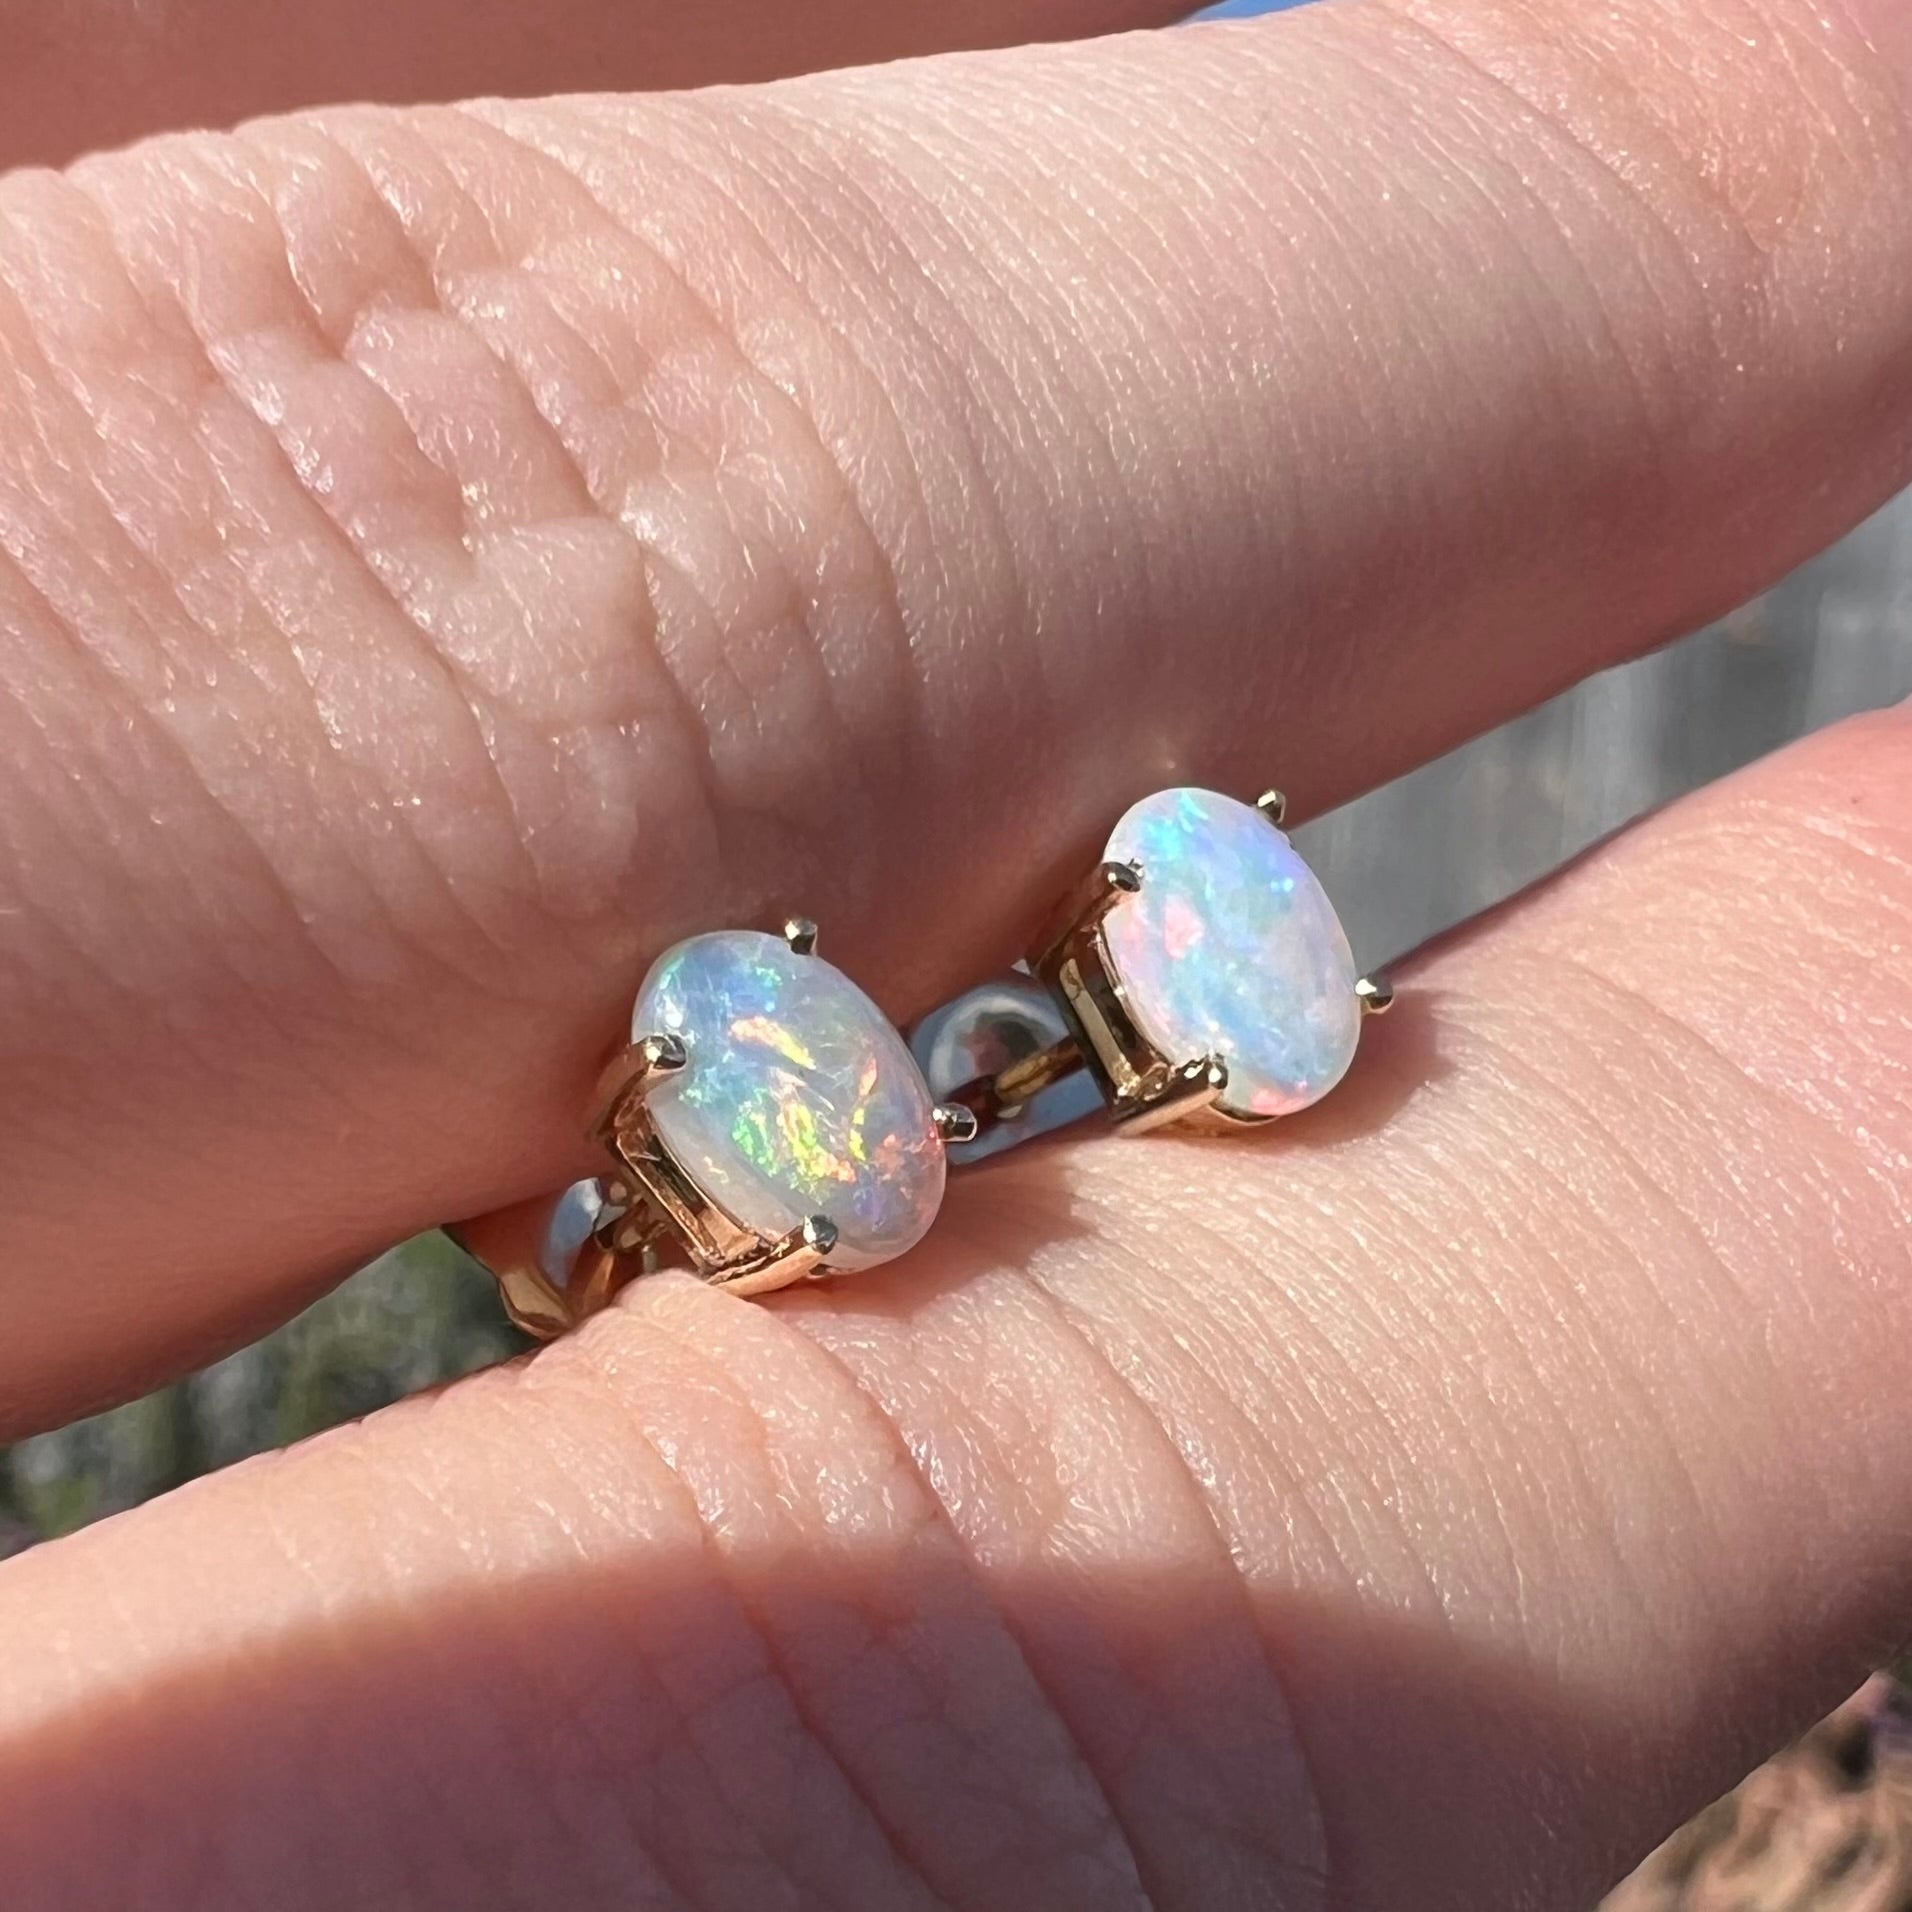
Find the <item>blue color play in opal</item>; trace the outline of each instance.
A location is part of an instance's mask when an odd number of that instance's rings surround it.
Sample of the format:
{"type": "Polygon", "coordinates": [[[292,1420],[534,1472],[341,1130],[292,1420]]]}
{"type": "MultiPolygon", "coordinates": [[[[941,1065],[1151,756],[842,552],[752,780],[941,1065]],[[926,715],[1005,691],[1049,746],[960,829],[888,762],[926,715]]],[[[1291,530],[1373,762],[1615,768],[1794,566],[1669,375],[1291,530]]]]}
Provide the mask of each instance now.
{"type": "Polygon", "coordinates": [[[1133,806],[1119,822],[1108,844],[1107,858],[1139,866],[1142,888],[1116,905],[1102,926],[1111,961],[1135,1022],[1159,1051],[1178,1064],[1219,1055],[1230,1071],[1221,1107],[1245,1115],[1289,1114],[1319,1099],[1341,1079],[1354,1055],[1362,1014],[1353,959],[1345,933],[1321,885],[1285,836],[1257,809],[1217,793],[1185,788],[1161,792],[1133,806]]]}

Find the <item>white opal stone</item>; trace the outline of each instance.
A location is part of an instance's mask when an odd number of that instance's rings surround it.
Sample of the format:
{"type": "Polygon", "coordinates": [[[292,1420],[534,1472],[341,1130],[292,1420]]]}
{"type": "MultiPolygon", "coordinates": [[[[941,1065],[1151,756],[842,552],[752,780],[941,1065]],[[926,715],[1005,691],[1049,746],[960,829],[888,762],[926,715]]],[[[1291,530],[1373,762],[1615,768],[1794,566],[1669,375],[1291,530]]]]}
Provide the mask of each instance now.
{"type": "Polygon", "coordinates": [[[1338,1083],[1354,1056],[1361,1018],[1354,963],[1345,933],[1321,885],[1282,832],[1253,806],[1201,789],[1162,791],[1133,806],[1120,820],[1108,844],[1106,857],[1140,867],[1141,891],[1118,901],[1104,922],[1104,942],[1137,1027],[1175,1063],[1220,1055],[1230,1072],[1222,1107],[1244,1115],[1284,1115],[1310,1105],[1338,1083]]]}
{"type": "Polygon", "coordinates": [[[662,1032],[680,1037],[689,1057],[684,1071],[655,1085],[647,1104],[658,1135],[701,1188],[739,1224],[780,1238],[813,1215],[826,1216],[839,1231],[831,1267],[864,1268],[900,1255],[924,1235],[940,1207],[946,1162],[927,1084],[900,1036],[874,1003],[841,972],[814,954],[799,955],[777,936],[745,931],[699,936],[670,948],[653,966],[636,1000],[633,1038],[662,1032]]]}

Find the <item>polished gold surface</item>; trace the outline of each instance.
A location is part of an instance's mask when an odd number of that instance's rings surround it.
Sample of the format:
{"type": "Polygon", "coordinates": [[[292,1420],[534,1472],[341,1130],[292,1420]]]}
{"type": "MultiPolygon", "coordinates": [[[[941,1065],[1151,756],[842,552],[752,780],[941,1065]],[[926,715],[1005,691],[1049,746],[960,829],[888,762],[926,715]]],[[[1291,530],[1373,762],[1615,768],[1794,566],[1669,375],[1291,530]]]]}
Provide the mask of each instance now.
{"type": "Polygon", "coordinates": [[[623,1079],[613,1084],[590,1133],[614,1160],[611,1183],[633,1197],[627,1213],[613,1225],[609,1244],[616,1254],[640,1262],[631,1272],[641,1272],[643,1259],[654,1263],[666,1246],[678,1246],[698,1273],[711,1284],[746,1296],[768,1292],[820,1271],[838,1235],[829,1218],[815,1215],[785,1237],[773,1238],[742,1226],[702,1191],[659,1136],[647,1107],[648,1092],[659,1076],[658,1048],[676,1039],[653,1036],[622,1052],[632,1063],[623,1079]]]}
{"type": "MultiPolygon", "coordinates": [[[[1114,1125],[1124,1134],[1146,1133],[1173,1124],[1193,1130],[1227,1132],[1264,1126],[1278,1117],[1245,1114],[1221,1106],[1229,1075],[1221,1057],[1171,1057],[1162,1053],[1138,1026],[1112,963],[1103,924],[1125,899],[1140,893],[1147,872],[1132,863],[1101,862],[1061,901],[1036,938],[1027,967],[1052,993],[1072,1034],[954,1092],[954,1100],[975,1111],[981,1131],[1015,1119],[1038,1094],[1085,1067],[1096,1077],[1114,1125]]],[[[1393,1003],[1393,986],[1383,974],[1362,977],[1355,987],[1365,1014],[1381,1014],[1393,1003]]],[[[1257,799],[1257,808],[1276,827],[1286,819],[1284,793],[1271,787],[1257,799]]]]}
{"type": "Polygon", "coordinates": [[[1377,972],[1359,978],[1355,986],[1355,992],[1361,1003],[1364,1013],[1368,1015],[1382,1015],[1392,1007],[1395,997],[1392,981],[1386,974],[1377,972]]]}
{"type": "Polygon", "coordinates": [[[1046,960],[1066,941],[1095,925],[1126,896],[1139,892],[1141,873],[1131,864],[1107,861],[1098,865],[1060,901],[1038,933],[1030,963],[1031,970],[1040,976],[1046,960]]]}
{"type": "MultiPolygon", "coordinates": [[[[659,1085],[688,1065],[686,1047],[678,1036],[659,1032],[620,1048],[600,1076],[589,1135],[609,1159],[596,1184],[603,1210],[561,1282],[546,1265],[556,1198],[543,1198],[449,1227],[447,1233],[494,1274],[512,1322],[537,1339],[551,1339],[602,1308],[631,1280],[662,1265],[687,1265],[710,1284],[741,1295],[759,1295],[825,1272],[839,1233],[829,1217],[815,1214],[784,1236],[772,1237],[741,1225],[702,1189],[660,1136],[649,1112],[648,1098],[659,1085]]],[[[937,1109],[937,1131],[947,1140],[973,1139],[978,1122],[972,1109],[952,1104],[937,1109]]],[[[790,948],[802,956],[816,952],[818,927],[806,917],[790,917],[781,931],[790,948]]]]}
{"type": "Polygon", "coordinates": [[[539,1340],[551,1339],[603,1307],[630,1276],[624,1258],[599,1241],[588,1241],[580,1252],[573,1279],[560,1289],[544,1269],[544,1254],[553,1200],[546,1196],[447,1227],[445,1232],[496,1279],[507,1315],[521,1331],[539,1340]]]}
{"type": "Polygon", "coordinates": [[[1002,1121],[1016,1118],[1039,1093],[1081,1071],[1088,1066],[1081,1044],[1074,1036],[1067,1036],[1012,1063],[982,1085],[988,1091],[982,1102],[986,1121],[1002,1121]]]}
{"type": "MultiPolygon", "coordinates": [[[[1218,1105],[1228,1074],[1219,1057],[1173,1058],[1160,1051],[1137,1024],[1109,958],[1101,924],[1126,894],[1137,894],[1146,876],[1129,865],[1102,865],[1095,882],[1093,904],[1055,944],[1031,963],[1032,971],[1051,988],[1076,1036],[1082,1061],[1100,1082],[1113,1124],[1125,1135],[1145,1134],[1174,1123],[1214,1130],[1261,1126],[1270,1118],[1240,1116],[1218,1105]],[[1111,885],[1105,873],[1120,869],[1126,880],[1111,885]]],[[[1049,1064],[1057,1078],[1062,1058],[1049,1064]]]]}
{"type": "Polygon", "coordinates": [[[940,1103],[934,1109],[934,1120],[939,1135],[946,1144],[953,1143],[959,1145],[975,1140],[980,1130],[980,1122],[976,1111],[960,1103],[940,1103]]]}

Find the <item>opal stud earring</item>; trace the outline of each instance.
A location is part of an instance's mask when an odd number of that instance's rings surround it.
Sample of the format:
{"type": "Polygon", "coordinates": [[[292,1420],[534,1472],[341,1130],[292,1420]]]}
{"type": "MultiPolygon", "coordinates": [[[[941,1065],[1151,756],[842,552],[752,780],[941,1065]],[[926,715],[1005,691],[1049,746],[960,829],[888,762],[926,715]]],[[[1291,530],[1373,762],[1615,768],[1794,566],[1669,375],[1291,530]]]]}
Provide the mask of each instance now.
{"type": "Polygon", "coordinates": [[[970,991],[918,1026],[916,1056],[866,994],[816,953],[816,925],[792,918],[781,937],[741,930],[690,938],[659,956],[636,995],[631,1039],[603,1073],[588,1134],[605,1155],[604,1169],[560,1194],[455,1225],[449,1232],[494,1273],[513,1321],[540,1339],[558,1334],[604,1306],[633,1277],[675,1263],[736,1294],[761,1295],[806,1277],[876,1267],[915,1246],[937,1217],[950,1149],[978,1157],[1093,1107],[1092,1081],[1119,1130],[1255,1127],[1306,1107],[1328,1092],[1351,1064],[1362,1020],[1393,1000],[1385,977],[1359,975],[1333,905],[1282,830],[1284,803],[1271,791],[1254,807],[1203,789],[1172,789],[1142,800],[1121,817],[1100,861],[1054,914],[1020,975],[970,991]]]}
{"type": "Polygon", "coordinates": [[[742,930],[694,937],[666,951],[651,968],[635,999],[631,1042],[612,1059],[601,1080],[590,1136],[609,1158],[601,1174],[559,1195],[456,1225],[449,1232],[495,1275],[513,1320],[530,1334],[549,1338],[601,1307],[631,1278],[661,1264],[684,1262],[712,1284],[746,1296],[766,1293],[802,1278],[875,1266],[913,1247],[935,1220],[945,1187],[945,1143],[973,1140],[979,1124],[973,1110],[937,1104],[901,1036],[860,988],[816,953],[816,926],[793,918],[780,936],[742,930]]]}
{"type": "Polygon", "coordinates": [[[1336,1085],[1353,1059],[1363,1018],[1387,1009],[1393,993],[1384,976],[1358,974],[1343,928],[1323,888],[1284,833],[1285,801],[1272,790],[1252,806],[1210,791],[1180,787],[1145,798],[1119,820],[1100,862],[1062,903],[1032,949],[1026,967],[1052,997],[1067,1032],[995,1072],[951,1087],[952,1098],[975,1111],[985,1134],[1020,1119],[1034,1098],[1085,1068],[1092,1075],[1117,1128],[1138,1134],[1170,1124],[1221,1131],[1261,1125],[1311,1105],[1336,1085]]]}

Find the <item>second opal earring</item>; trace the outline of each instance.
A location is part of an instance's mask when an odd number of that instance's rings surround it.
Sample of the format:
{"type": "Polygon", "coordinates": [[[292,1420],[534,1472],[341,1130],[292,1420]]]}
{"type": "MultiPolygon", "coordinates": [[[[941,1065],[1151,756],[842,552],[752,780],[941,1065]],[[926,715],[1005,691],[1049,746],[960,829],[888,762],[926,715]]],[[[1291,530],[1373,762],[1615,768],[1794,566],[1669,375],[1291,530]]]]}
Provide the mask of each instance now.
{"type": "Polygon", "coordinates": [[[1385,977],[1360,975],[1333,905],[1282,829],[1284,800],[1270,791],[1255,806],[1203,789],[1163,790],[1134,805],[1115,826],[1102,860],[1057,912],[1029,957],[1029,971],[1051,992],[1069,1034],[954,1093],[988,1129],[1015,1118],[1037,1094],[1081,1069],[1093,1073],[1117,1127],[1133,1134],[1175,1122],[1219,1130],[1259,1125],[1306,1107],[1335,1087],[1353,1058],[1363,1017],[1386,1009],[1393,996],[1385,977]]]}

